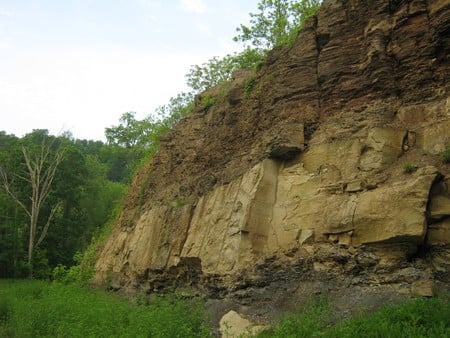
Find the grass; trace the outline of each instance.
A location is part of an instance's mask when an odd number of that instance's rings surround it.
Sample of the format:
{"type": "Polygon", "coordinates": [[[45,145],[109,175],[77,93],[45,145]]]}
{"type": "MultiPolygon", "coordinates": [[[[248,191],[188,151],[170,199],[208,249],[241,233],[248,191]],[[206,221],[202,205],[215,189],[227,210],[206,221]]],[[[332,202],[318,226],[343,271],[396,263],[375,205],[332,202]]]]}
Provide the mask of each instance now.
{"type": "MultiPolygon", "coordinates": [[[[145,295],[138,296],[133,303],[126,299],[119,299],[115,294],[76,286],[40,281],[22,281],[0,280],[0,337],[174,337],[210,337],[211,328],[208,324],[202,303],[191,299],[185,299],[175,294],[157,297],[147,306],[145,295]]],[[[283,316],[275,326],[259,334],[255,337],[333,337],[337,338],[354,337],[450,337],[450,303],[440,299],[419,298],[396,306],[385,306],[378,312],[363,314],[345,321],[339,321],[332,313],[330,304],[323,297],[312,301],[303,311],[283,316]]]]}
{"type": "Polygon", "coordinates": [[[255,79],[252,77],[247,79],[245,84],[244,87],[245,98],[248,98],[255,84],[255,79]]]}
{"type": "Polygon", "coordinates": [[[299,338],[304,337],[331,337],[335,338],[372,337],[394,338],[435,337],[450,337],[450,303],[440,299],[418,298],[412,301],[406,302],[396,306],[386,305],[379,312],[368,313],[340,322],[334,318],[326,302],[320,302],[308,307],[304,312],[283,317],[275,327],[259,334],[257,337],[278,337],[282,338],[293,337],[299,338]]]}
{"type": "Polygon", "coordinates": [[[447,145],[445,149],[440,154],[443,162],[447,164],[449,164],[450,162],[450,145],[447,145]]]}
{"type": "Polygon", "coordinates": [[[403,164],[403,172],[406,174],[410,174],[414,172],[418,169],[418,167],[415,163],[411,162],[407,162],[403,164]]]}
{"type": "Polygon", "coordinates": [[[2,280],[0,284],[0,337],[141,337],[208,337],[210,330],[206,323],[202,304],[196,301],[183,299],[174,295],[156,298],[150,305],[133,305],[130,301],[119,299],[113,294],[70,285],[52,284],[41,281],[14,281],[2,280]]]}
{"type": "Polygon", "coordinates": [[[201,105],[203,109],[207,109],[214,105],[216,101],[214,98],[208,95],[201,97],[201,105]]]}

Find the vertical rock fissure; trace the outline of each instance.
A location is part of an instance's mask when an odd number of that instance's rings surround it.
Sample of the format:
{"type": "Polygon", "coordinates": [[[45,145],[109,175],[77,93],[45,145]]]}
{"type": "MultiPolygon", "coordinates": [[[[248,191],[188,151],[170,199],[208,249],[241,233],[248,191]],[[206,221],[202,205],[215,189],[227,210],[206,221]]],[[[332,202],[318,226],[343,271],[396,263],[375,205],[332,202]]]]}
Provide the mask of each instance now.
{"type": "Polygon", "coordinates": [[[180,257],[183,250],[188,237],[189,231],[191,226],[193,214],[195,209],[194,204],[190,205],[189,206],[189,214],[186,228],[182,238],[180,242],[179,250],[178,255],[180,257]]]}

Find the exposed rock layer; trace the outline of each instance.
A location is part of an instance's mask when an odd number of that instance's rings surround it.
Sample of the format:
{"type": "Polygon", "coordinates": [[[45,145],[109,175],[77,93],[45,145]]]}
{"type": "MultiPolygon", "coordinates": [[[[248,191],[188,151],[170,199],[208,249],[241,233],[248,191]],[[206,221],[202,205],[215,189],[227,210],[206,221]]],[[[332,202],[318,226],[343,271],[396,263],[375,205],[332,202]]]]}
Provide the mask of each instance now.
{"type": "Polygon", "coordinates": [[[109,281],[112,287],[153,291],[171,285],[190,284],[217,299],[232,295],[238,304],[268,304],[267,297],[280,301],[286,297],[326,288],[336,291],[351,287],[366,293],[432,295],[436,286],[448,287],[450,258],[450,169],[438,155],[450,142],[449,52],[450,48],[450,0],[381,1],[336,0],[325,2],[317,16],[310,20],[293,47],[274,50],[258,72],[239,72],[232,83],[208,90],[197,97],[197,108],[163,139],[161,149],[150,164],[138,172],[126,202],[124,211],[101,252],[96,268],[98,281],[109,281]],[[204,97],[215,97],[213,107],[203,107],[204,97]]]}

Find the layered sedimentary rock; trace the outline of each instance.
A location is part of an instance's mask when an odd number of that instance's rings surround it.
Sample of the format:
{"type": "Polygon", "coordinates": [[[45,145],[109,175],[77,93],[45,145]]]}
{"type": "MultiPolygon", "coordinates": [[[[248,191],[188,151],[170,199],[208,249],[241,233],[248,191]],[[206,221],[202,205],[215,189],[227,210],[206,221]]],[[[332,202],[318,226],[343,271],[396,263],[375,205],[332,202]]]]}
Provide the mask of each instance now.
{"type": "Polygon", "coordinates": [[[237,72],[232,82],[197,95],[195,110],[163,138],[160,151],[136,176],[121,216],[101,251],[95,279],[116,288],[141,289],[150,292],[171,285],[189,284],[219,299],[231,294],[243,305],[250,299],[255,303],[265,297],[283,299],[286,290],[292,295],[324,287],[324,281],[340,290],[358,286],[367,292],[391,291],[395,293],[432,295],[436,286],[448,287],[450,258],[450,170],[439,155],[450,143],[449,53],[450,49],[450,0],[404,0],[394,1],[326,0],[317,16],[309,20],[293,47],[272,50],[263,66],[256,72],[237,72]],[[201,104],[205,98],[215,98],[212,106],[201,104]]]}

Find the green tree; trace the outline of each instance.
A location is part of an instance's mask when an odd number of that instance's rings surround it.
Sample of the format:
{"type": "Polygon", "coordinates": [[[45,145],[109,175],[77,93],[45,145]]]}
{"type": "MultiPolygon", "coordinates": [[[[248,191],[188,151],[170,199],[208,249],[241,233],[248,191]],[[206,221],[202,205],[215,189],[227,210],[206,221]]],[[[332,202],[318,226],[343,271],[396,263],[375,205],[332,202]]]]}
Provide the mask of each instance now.
{"type": "Polygon", "coordinates": [[[242,52],[227,55],[223,57],[213,57],[203,64],[191,66],[189,73],[186,76],[188,85],[192,88],[194,93],[198,93],[206,89],[231,80],[233,71],[240,69],[245,69],[258,66],[264,59],[267,51],[277,46],[289,44],[293,43],[304,24],[305,20],[316,13],[320,6],[321,0],[303,0],[299,1],[291,0],[261,0],[258,4],[258,12],[249,14],[251,18],[249,26],[241,25],[237,29],[238,35],[232,39],[237,42],[243,42],[246,47],[242,52]]]}
{"type": "MultiPolygon", "coordinates": [[[[0,188],[0,278],[11,277],[18,277],[22,274],[23,266],[21,262],[25,254],[24,245],[23,246],[24,225],[27,221],[23,214],[14,201],[0,188]]],[[[0,132],[0,162],[3,167],[9,168],[14,166],[16,155],[21,155],[19,143],[19,139],[13,135],[8,135],[4,132],[0,132]]]]}
{"type": "Polygon", "coordinates": [[[234,37],[234,41],[241,41],[263,51],[266,51],[276,46],[288,44],[292,43],[297,36],[299,31],[303,26],[306,19],[315,14],[320,6],[321,0],[303,0],[299,1],[291,0],[261,0],[258,4],[258,12],[249,14],[251,18],[249,26],[241,24],[237,29],[238,35],[234,37]]]}
{"type": "Polygon", "coordinates": [[[194,107],[194,94],[191,92],[181,92],[177,96],[170,98],[169,103],[165,105],[160,106],[156,109],[156,113],[158,117],[159,123],[159,130],[154,134],[154,138],[153,142],[157,144],[156,140],[157,138],[159,143],[159,137],[164,133],[170,129],[190,112],[194,107]]]}
{"type": "Polygon", "coordinates": [[[25,212],[28,217],[28,242],[27,261],[29,269],[29,276],[33,277],[33,260],[36,250],[42,242],[47,234],[48,229],[56,212],[59,210],[59,203],[52,206],[49,214],[42,220],[41,213],[47,198],[51,190],[56,171],[63,158],[63,149],[58,149],[52,153],[51,144],[44,138],[38,147],[28,147],[22,146],[22,152],[26,169],[11,173],[5,167],[0,167],[0,179],[4,192],[11,197],[14,202],[25,212]],[[13,182],[16,179],[26,182],[31,191],[28,198],[24,200],[19,193],[15,191],[13,182]]]}
{"type": "Polygon", "coordinates": [[[231,80],[233,71],[240,69],[250,68],[261,62],[264,58],[264,54],[259,50],[251,48],[246,48],[245,50],[239,53],[229,54],[223,57],[214,57],[201,65],[195,65],[191,66],[189,73],[186,75],[187,83],[193,90],[196,93],[202,92],[206,89],[231,80]]]}
{"type": "Polygon", "coordinates": [[[115,175],[109,176],[113,180],[124,183],[128,183],[136,170],[145,159],[152,155],[159,149],[160,137],[174,126],[178,121],[189,113],[193,108],[193,93],[181,93],[176,96],[171,98],[168,104],[161,106],[156,109],[156,118],[151,115],[149,115],[141,120],[135,119],[135,112],[128,112],[123,114],[119,121],[119,125],[104,129],[109,148],[104,152],[109,152],[108,157],[116,159],[112,163],[112,171],[115,175]]]}

